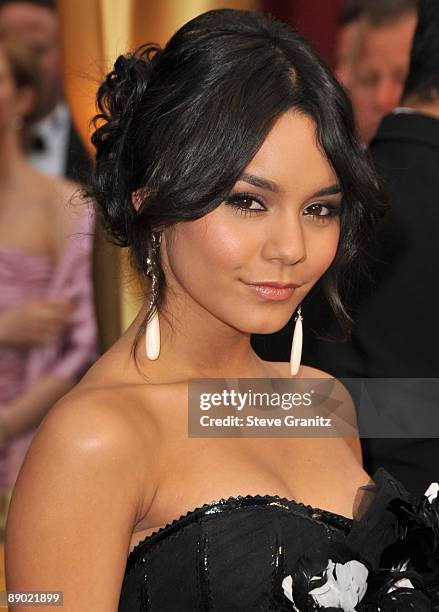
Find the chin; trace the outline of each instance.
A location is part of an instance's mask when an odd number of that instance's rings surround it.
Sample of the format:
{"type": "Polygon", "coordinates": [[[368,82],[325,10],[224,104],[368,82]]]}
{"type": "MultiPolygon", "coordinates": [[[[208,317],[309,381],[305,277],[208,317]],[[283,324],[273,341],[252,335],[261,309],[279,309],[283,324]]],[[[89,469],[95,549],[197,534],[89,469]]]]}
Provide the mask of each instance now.
{"type": "Polygon", "coordinates": [[[285,327],[290,320],[294,313],[290,313],[292,314],[286,319],[278,320],[273,320],[268,321],[266,320],[258,322],[254,322],[253,325],[246,324],[247,329],[245,331],[250,334],[257,334],[266,335],[273,334],[279,331],[285,327]]]}

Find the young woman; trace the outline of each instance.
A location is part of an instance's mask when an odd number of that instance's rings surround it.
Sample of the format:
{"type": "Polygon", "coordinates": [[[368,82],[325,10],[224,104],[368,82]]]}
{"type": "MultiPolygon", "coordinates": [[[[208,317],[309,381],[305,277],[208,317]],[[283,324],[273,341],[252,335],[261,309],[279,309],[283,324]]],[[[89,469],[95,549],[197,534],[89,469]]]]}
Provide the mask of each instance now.
{"type": "MultiPolygon", "coordinates": [[[[10,493],[36,427],[55,402],[71,388],[96,357],[96,338],[90,268],[92,218],[81,200],[75,207],[70,204],[79,186],[67,180],[47,177],[36,171],[26,159],[33,125],[39,114],[41,86],[34,59],[29,49],[18,40],[3,32],[0,36],[0,492],[3,497],[2,512],[6,512],[10,493]]],[[[0,518],[0,531],[3,536],[4,521],[0,518]]]]}
{"type": "MultiPolygon", "coordinates": [[[[291,378],[291,365],[261,361],[250,347],[251,333],[270,333],[283,327],[320,278],[339,318],[347,322],[338,290],[347,268],[380,213],[382,194],[353,134],[351,110],[343,91],[303,39],[286,25],[247,11],[217,10],[200,15],[181,28],[161,51],[150,45],[143,52],[120,58],[97,94],[100,110],[93,139],[98,154],[92,192],[112,237],[122,246],[129,246],[136,269],[152,278],[152,287],[136,320],[118,342],[93,366],[79,385],[52,409],[37,432],[14,491],[6,534],[7,589],[63,591],[63,609],[99,612],[146,610],[337,610],[384,609],[398,599],[426,610],[436,590],[418,574],[408,548],[397,549],[405,527],[399,505],[412,509],[403,489],[388,473],[379,470],[373,483],[362,469],[358,438],[188,438],[188,384],[193,378],[291,378]]],[[[327,374],[302,365],[293,378],[323,378],[327,374]]],[[[424,498],[425,516],[432,517],[438,506],[424,498]]]]}

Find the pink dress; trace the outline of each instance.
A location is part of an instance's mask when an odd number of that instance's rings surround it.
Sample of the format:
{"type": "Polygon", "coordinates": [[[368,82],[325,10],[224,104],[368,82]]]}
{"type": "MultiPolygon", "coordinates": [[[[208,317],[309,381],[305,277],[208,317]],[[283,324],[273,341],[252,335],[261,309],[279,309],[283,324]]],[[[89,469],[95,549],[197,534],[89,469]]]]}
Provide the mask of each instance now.
{"type": "MultiPolygon", "coordinates": [[[[58,346],[40,345],[25,347],[0,346],[0,410],[8,408],[8,404],[29,388],[41,377],[48,374],[71,380],[77,381],[97,357],[96,344],[96,331],[91,272],[91,259],[93,236],[93,217],[88,211],[81,217],[76,231],[69,237],[62,255],[56,265],[41,257],[11,248],[0,247],[0,312],[32,299],[48,299],[69,302],[75,304],[73,319],[62,344],[58,346]]],[[[0,446],[0,493],[13,486],[28,448],[36,430],[30,430],[17,437],[7,444],[0,446]]]]}

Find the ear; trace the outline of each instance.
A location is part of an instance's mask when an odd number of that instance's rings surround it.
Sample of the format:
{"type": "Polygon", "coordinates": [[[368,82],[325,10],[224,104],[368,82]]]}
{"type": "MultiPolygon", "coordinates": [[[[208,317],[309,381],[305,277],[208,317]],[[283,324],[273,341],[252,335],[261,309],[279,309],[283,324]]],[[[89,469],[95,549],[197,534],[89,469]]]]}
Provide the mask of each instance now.
{"type": "Polygon", "coordinates": [[[37,97],[36,92],[34,88],[30,86],[23,86],[18,90],[17,97],[17,102],[16,106],[17,114],[22,117],[28,117],[35,109],[37,102],[37,97]]]}
{"type": "Polygon", "coordinates": [[[146,197],[148,193],[148,191],[146,187],[142,187],[131,194],[131,200],[133,205],[136,210],[137,211],[138,211],[143,201],[146,197]]]}

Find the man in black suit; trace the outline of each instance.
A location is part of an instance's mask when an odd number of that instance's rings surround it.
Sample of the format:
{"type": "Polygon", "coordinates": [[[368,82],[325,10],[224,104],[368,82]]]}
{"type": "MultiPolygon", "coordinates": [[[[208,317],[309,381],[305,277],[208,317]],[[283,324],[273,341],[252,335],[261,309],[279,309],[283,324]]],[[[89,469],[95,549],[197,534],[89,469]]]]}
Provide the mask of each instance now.
{"type": "Polygon", "coordinates": [[[87,179],[91,166],[89,158],[74,127],[68,108],[63,100],[58,38],[58,26],[55,0],[0,0],[0,28],[11,31],[32,47],[38,60],[42,84],[41,97],[41,106],[39,114],[42,118],[34,127],[35,140],[29,158],[32,164],[42,172],[54,176],[64,176],[80,182],[87,179]]]}
{"type": "MultiPolygon", "coordinates": [[[[378,172],[384,180],[390,197],[390,209],[380,224],[374,242],[369,246],[365,256],[368,271],[360,274],[349,304],[354,321],[352,336],[349,342],[330,341],[317,337],[313,330],[331,337],[337,336],[337,328],[329,307],[321,294],[317,293],[303,306],[304,343],[303,362],[329,372],[339,378],[439,378],[439,328],[438,324],[439,294],[437,287],[439,276],[438,238],[439,232],[439,39],[439,3],[435,0],[420,0],[419,21],[411,54],[410,68],[400,107],[384,118],[370,147],[370,151],[378,172]]],[[[438,480],[439,460],[439,438],[382,438],[362,439],[365,468],[371,475],[380,464],[417,494],[423,493],[432,480],[438,480]]],[[[269,360],[288,360],[293,326],[292,320],[282,331],[270,336],[253,336],[252,343],[258,354],[269,360]]],[[[417,415],[412,410],[413,423],[417,415]]]]}

